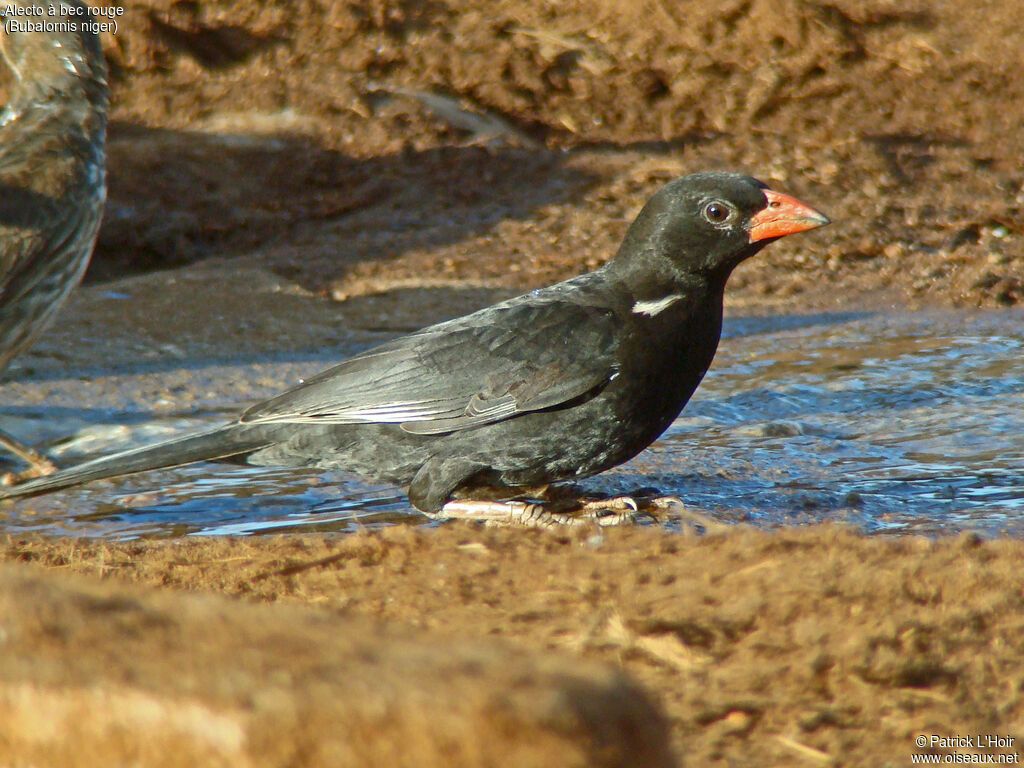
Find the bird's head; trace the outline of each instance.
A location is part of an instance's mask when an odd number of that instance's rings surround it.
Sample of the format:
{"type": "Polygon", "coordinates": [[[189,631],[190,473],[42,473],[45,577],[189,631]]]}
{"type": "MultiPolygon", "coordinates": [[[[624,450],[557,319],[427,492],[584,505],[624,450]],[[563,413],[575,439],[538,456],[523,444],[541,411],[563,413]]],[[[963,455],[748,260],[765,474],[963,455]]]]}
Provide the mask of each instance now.
{"type": "Polygon", "coordinates": [[[774,239],[827,225],[830,221],[827,217],[793,197],[771,190],[764,183],[742,174],[721,172],[708,172],[689,175],[669,183],[652,197],[631,226],[613,263],[633,273],[649,272],[651,277],[675,274],[681,277],[698,276],[724,284],[732,270],[742,261],[754,255],[774,239]]]}

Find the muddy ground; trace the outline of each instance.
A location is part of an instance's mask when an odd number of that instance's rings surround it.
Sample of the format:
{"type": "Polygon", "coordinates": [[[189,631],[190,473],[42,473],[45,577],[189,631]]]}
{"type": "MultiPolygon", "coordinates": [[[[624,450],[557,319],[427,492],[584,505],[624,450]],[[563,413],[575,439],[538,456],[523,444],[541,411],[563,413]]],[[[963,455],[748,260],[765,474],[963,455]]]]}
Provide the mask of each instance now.
{"type": "MultiPolygon", "coordinates": [[[[1024,302],[1024,141],[1024,3],[749,0],[706,3],[653,0],[438,0],[247,3],[242,2],[128,2],[117,33],[106,40],[114,88],[107,215],[87,281],[95,285],[143,272],[156,288],[183,269],[193,276],[273,271],[304,295],[360,303],[359,322],[371,330],[399,330],[470,309],[473,303],[577,274],[609,259],[630,219],[653,191],[676,175],[708,167],[745,170],[825,210],[836,222],[826,231],[785,241],[738,270],[730,285],[730,311],[938,305],[1003,306],[1024,302]],[[410,290],[441,288],[433,305],[408,310],[410,290]]],[[[14,538],[1,543],[4,559],[177,591],[221,593],[243,601],[304,603],[317,613],[378,617],[468,640],[502,638],[520,649],[549,650],[620,665],[647,688],[667,714],[676,759],[690,765],[909,765],[916,735],[993,734],[1018,740],[1000,752],[1016,754],[1024,734],[1021,543],[869,539],[830,528],[761,533],[737,529],[696,539],[657,531],[495,532],[453,526],[434,530],[395,529],[351,537],[109,543],[14,538]]],[[[274,310],[264,297],[258,315],[232,320],[230,333],[259,335],[274,310]]],[[[118,624],[104,637],[116,647],[118,624]]]]}

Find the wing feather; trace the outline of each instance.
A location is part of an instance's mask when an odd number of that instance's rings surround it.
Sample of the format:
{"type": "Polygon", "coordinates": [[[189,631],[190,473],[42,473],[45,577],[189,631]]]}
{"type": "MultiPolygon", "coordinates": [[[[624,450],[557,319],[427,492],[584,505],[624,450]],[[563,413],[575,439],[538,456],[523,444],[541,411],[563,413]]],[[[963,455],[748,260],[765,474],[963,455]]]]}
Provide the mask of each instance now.
{"type": "Polygon", "coordinates": [[[616,321],[610,309],[568,301],[561,297],[526,296],[412,334],[363,353],[242,414],[243,423],[277,422],[338,424],[393,423],[414,434],[440,434],[507,419],[521,413],[557,406],[599,389],[616,375],[616,321]]]}

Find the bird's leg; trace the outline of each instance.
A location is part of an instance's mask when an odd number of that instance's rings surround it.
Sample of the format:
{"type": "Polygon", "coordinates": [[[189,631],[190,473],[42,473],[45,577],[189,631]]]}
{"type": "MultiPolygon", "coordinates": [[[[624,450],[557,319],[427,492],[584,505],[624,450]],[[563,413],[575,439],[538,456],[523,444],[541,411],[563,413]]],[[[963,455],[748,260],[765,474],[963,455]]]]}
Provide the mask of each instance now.
{"type": "Polygon", "coordinates": [[[22,443],[4,431],[0,430],[0,447],[14,454],[30,464],[29,468],[20,472],[8,472],[0,475],[0,485],[9,486],[15,485],[30,479],[51,474],[57,471],[57,466],[46,456],[33,448],[22,443]]]}

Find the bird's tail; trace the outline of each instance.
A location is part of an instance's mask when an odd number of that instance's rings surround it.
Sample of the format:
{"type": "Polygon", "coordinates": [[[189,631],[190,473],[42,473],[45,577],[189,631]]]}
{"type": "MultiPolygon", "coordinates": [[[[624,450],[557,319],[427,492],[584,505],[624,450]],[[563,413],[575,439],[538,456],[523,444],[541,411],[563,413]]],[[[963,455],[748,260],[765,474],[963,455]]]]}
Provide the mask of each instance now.
{"type": "Polygon", "coordinates": [[[258,430],[239,425],[229,425],[207,432],[187,436],[99,458],[9,488],[0,488],[0,499],[37,495],[66,488],[96,480],[121,476],[144,471],[180,466],[198,461],[222,459],[251,452],[266,446],[270,441],[258,430]]]}

